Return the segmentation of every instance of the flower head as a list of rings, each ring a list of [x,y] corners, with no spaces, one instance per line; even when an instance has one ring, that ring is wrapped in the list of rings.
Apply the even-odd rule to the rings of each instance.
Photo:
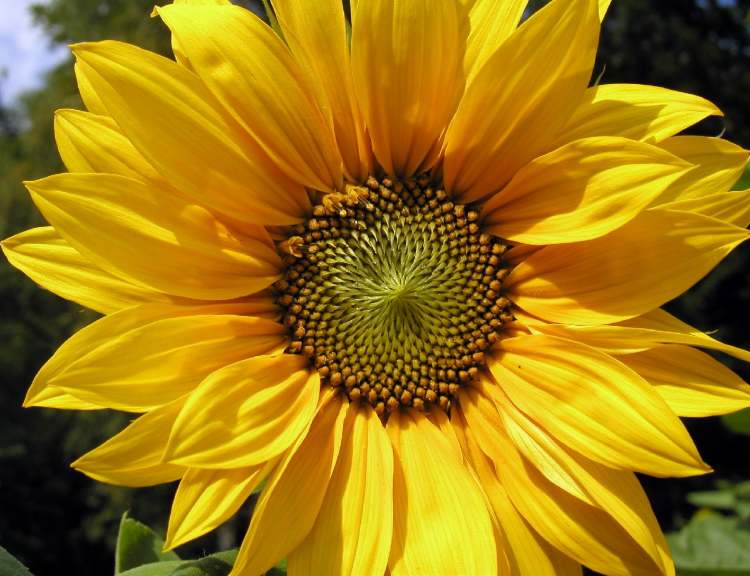
[[[220,525],[265,481],[233,574],[256,576],[288,555],[290,574],[574,574],[583,564],[608,575],[675,574],[668,548],[634,472],[667,477],[709,472],[678,416],[708,416],[750,406],[750,386],[698,348],[718,350],[748,361],[750,353],[721,343],[659,309],[704,276],[748,236],[750,191],[729,192],[747,160],[747,152],[723,139],[678,134],[719,109],[698,97],[650,86],[590,84],[602,15],[609,2],[554,0],[521,24],[525,0],[353,0],[350,41],[340,0],[274,0],[283,39],[250,12],[221,0],[184,0],[155,10],[172,32],[176,62],[116,41],[74,45],[79,89],[89,112],[62,110],[55,116],[58,147],[69,172],[26,184],[50,226],[29,230],[2,243],[8,259],[44,287],[105,315],[63,344],[33,381],[25,405],[73,409],[112,408],[142,414],[122,432],[73,464],[101,481],[140,487],[180,479],[168,530],[168,546],[179,545]]]

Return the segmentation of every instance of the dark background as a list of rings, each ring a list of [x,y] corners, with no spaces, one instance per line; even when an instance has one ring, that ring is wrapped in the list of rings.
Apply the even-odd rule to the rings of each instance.
[[[111,574],[115,534],[121,513],[130,509],[133,516],[163,531],[174,486],[129,490],[96,483],[68,468],[70,462],[123,427],[129,417],[111,412],[83,413],[20,408],[23,396],[37,369],[71,333],[96,316],[37,288],[32,282],[3,262],[0,272],[0,544],[22,559],[36,575],[68,573],[81,576]],[[746,19],[750,1],[640,0],[614,0],[603,31],[597,73],[604,70],[603,82],[631,82],[658,85],[703,95],[722,107],[727,117],[708,121],[694,129],[699,134],[720,135],[750,148],[750,33]],[[62,170],[52,135],[52,111],[60,107],[80,107],[70,61],[49,73],[44,88],[26,95],[11,108],[3,100],[0,80],[0,238],[42,223],[20,182]],[[54,0],[45,7],[34,8],[37,21],[46,31],[50,42],[64,43],[111,38],[122,39],[169,55],[169,40],[162,23],[148,17],[154,0]],[[750,438],[731,433],[717,417],[687,422],[706,461],[718,471],[713,476],[675,480],[643,479],[664,531],[679,529],[696,510],[685,501],[686,492],[713,487],[717,479],[736,481],[750,478]],[[717,330],[716,337],[741,347],[750,348],[750,332],[747,327],[750,308],[750,244],[737,250],[705,280],[667,308],[686,321],[705,330]],[[247,521],[247,509],[221,529],[178,551],[188,556],[237,545]],[[722,358],[747,380],[750,376],[748,367],[730,359]]]

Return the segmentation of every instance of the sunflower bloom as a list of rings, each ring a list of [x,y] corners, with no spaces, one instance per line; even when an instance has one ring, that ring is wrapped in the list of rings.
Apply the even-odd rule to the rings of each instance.
[[[750,406],[750,387],[700,347],[750,361],[750,353],[718,341],[659,309],[707,274],[749,235],[750,191],[729,191],[748,161],[746,151],[723,139],[678,134],[719,110],[703,98],[651,86],[606,84],[589,87],[605,2],[555,0],[523,22],[524,0],[353,0],[350,38],[340,0],[274,0],[283,39],[248,11],[220,0],[184,0],[155,10],[172,32],[175,61],[113,40],[73,46],[80,92],[88,111],[62,110],[56,114],[56,143],[69,172],[26,184],[49,225],[16,235],[2,243],[7,259],[46,289],[105,315],[71,337],[41,369],[28,392],[25,405],[84,410],[110,408],[139,414],[122,432],[75,462],[74,467],[100,481],[136,487],[179,480],[168,527],[167,547],[179,546],[227,521],[259,485],[262,489],[232,575],[259,576],[286,556],[290,574],[575,575],[584,565],[609,576],[675,574],[667,545],[634,472],[679,477],[710,472],[679,418],[722,414]]]

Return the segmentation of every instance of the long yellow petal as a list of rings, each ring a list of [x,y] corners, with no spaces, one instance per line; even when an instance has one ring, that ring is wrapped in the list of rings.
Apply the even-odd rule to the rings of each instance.
[[[589,88],[575,112],[560,132],[556,142],[557,146],[585,137],[600,136],[619,136],[652,143],[656,143],[676,134],[705,118],[714,115],[724,115],[717,107],[703,98],[689,94],[654,86],[631,84],[604,84]]]
[[[214,300],[235,298],[259,291],[273,283],[279,274],[280,260],[274,250],[261,240],[233,233],[202,207],[187,202],[167,189],[138,180],[110,174],[60,174],[26,184],[34,201],[45,217],[76,250],[106,271],[152,289],[187,298]]]
[[[1,242],[0,245],[8,261],[42,287],[66,299],[105,314],[142,303],[151,302],[168,302],[172,299],[167,295],[144,286],[126,281],[103,270],[84,257],[69,244],[51,227],[41,227],[27,230]]]
[[[134,46],[113,41],[74,45],[79,77],[84,77],[106,104],[107,113],[115,120],[125,135],[162,176],[191,199],[231,218],[262,225],[271,224],[281,225],[299,222],[310,205],[304,190],[276,167],[262,150],[243,134],[241,128],[221,114],[214,103],[215,99],[197,76],[175,62]]]
[[[397,457],[394,475],[394,534],[389,566],[392,576],[414,574],[495,574],[497,570],[496,544],[487,505],[479,487],[462,460],[461,455],[437,426],[421,415],[392,413],[387,425]]]
[[[195,315],[160,319],[104,339],[97,345],[67,366],[64,371],[50,380],[50,385],[58,387],[83,400],[116,409],[130,411],[145,411],[180,397],[196,389],[203,379],[213,372],[233,363],[256,355],[268,353],[282,346],[285,340],[284,328],[278,323],[265,319],[248,316],[222,314],[218,315]]]
[[[76,110],[63,109],[56,111],[54,128],[57,147],[63,161],[70,172],[90,173],[95,172],[116,174],[133,178],[160,180],[158,173],[143,157],[122,133],[115,122],[110,118]]]
[[[656,476],[685,476],[704,473],[710,470],[702,461],[686,429],[654,389],[636,373],[613,358],[595,349],[572,341],[541,335],[532,335],[505,339],[500,342],[496,356],[488,362],[493,376],[514,404],[553,436],[590,459],[615,468],[639,471]]]
[[[542,245],[582,241],[600,237],[618,228],[634,218],[681,176],[688,172],[690,165],[657,147],[622,138],[594,137],[576,141],[534,160],[521,169],[504,189],[489,199],[484,205],[485,223],[489,232],[512,241],[535,245]]]
[[[748,160],[748,151],[728,141],[719,138],[698,136],[676,136],[660,142],[660,147],[694,165],[694,169],[677,181],[655,202],[653,206],[659,206],[668,202],[698,198],[718,193],[729,191],[743,173]]]
[[[660,565],[654,562],[610,516],[599,508],[584,503],[567,493],[545,478],[535,467],[528,464],[517,451],[503,430],[499,415],[491,404],[485,400],[482,405],[470,401],[460,407],[468,424],[468,433],[475,438],[482,451],[492,460],[502,484],[515,507],[532,528],[558,550],[597,571],[616,576],[632,576],[636,574],[661,574]]]
[[[317,404],[321,384],[316,373],[310,375],[306,358],[298,355],[281,354],[255,357],[237,362],[213,373],[204,380],[187,401],[173,429],[165,454],[165,460],[188,466],[223,469],[258,465],[277,456],[290,447],[309,426]]]
[[[746,228],[750,223],[750,190],[721,192],[689,199],[672,201],[660,205],[659,209],[664,209],[702,214],[732,224],[741,228]]]
[[[162,455],[169,432],[184,400],[179,399],[171,403],[153,410],[137,418],[125,429],[98,447],[76,460],[71,466],[98,481],[119,485],[135,487],[148,486],[170,482],[180,478],[185,472],[184,467],[162,462]]]
[[[567,557],[550,545],[532,530],[510,501],[506,491],[499,479],[493,464],[479,448],[472,434],[473,430],[464,433],[466,447],[464,454],[476,473],[493,510],[508,545],[505,551],[509,561],[511,572],[514,576],[527,574],[537,576],[581,576],[581,565]],[[457,414],[451,421],[462,420]],[[462,421],[458,426],[467,427]]]
[[[444,181],[447,189],[459,193],[463,202],[474,201],[501,189],[519,168],[533,158],[550,149],[553,140],[582,95],[590,78],[598,39],[599,21],[595,0],[578,1],[554,0],[530,18],[490,55],[469,86],[460,103],[445,137]]]
[[[312,90],[302,71],[280,38],[256,16],[244,8],[230,5],[220,6],[170,5],[156,8],[160,16],[176,37],[195,71],[232,116],[282,170],[301,185],[321,190],[339,189],[342,183],[341,160],[336,147],[330,125],[310,95]]]
[[[338,459],[343,433],[343,428],[348,402],[338,397],[328,396],[323,402],[306,436],[301,437],[276,468],[264,489],[253,513],[249,528],[243,541],[234,566],[230,576],[262,575],[302,542],[312,528],[317,517]]]
[[[187,469],[181,480],[173,499],[165,544],[165,549],[171,549],[190,541],[212,530],[234,515],[252,492],[270,471],[272,462],[254,467],[223,470],[210,470],[194,468]]]
[[[617,358],[655,386],[657,391],[677,415],[689,417],[702,417],[724,414],[750,407],[750,386],[739,376],[707,354],[686,346],[678,345],[661,345],[643,352],[621,356]]]
[[[77,84],[81,98],[87,110],[94,114],[107,117],[109,113],[100,96],[97,94],[88,77],[76,62],[74,69]]]
[[[291,575],[366,576],[385,573],[390,549],[393,524],[393,452],[390,441],[380,420],[369,406],[350,404],[340,454],[315,524],[305,540],[289,557],[288,570]]]
[[[548,480],[577,497],[576,493],[570,490],[571,483],[584,497],[579,499],[600,509],[611,516],[652,559],[657,566],[661,566],[665,571],[674,574],[673,565],[665,539],[654,516],[647,498],[636,478],[631,472],[615,470],[592,461],[561,445],[550,435],[521,412],[500,392],[492,395],[500,412],[508,434],[518,449]],[[561,473],[566,475],[566,483],[560,483],[558,479]]]
[[[67,393],[53,384],[54,380],[63,375],[67,369],[91,352],[115,338],[159,320],[175,317],[198,315],[225,314],[274,316],[275,305],[270,298],[260,298],[244,303],[183,306],[157,303],[145,304],[115,312],[88,325],[73,335],[60,346],[55,353],[41,368],[34,379],[24,401],[24,406],[55,407],[61,395]]]
[[[369,0],[353,6],[352,23],[352,62],[355,92],[369,131],[375,156],[389,175],[410,176],[416,171],[428,169],[435,160],[434,152],[455,108],[460,86],[462,48],[456,3],[452,0]]]
[[[685,291],[704,276],[738,245],[750,236],[745,230],[702,215],[653,209],[644,211],[632,221],[604,237],[580,243],[549,246],[535,253],[515,268],[506,280],[511,299],[524,310],[547,321],[582,325],[605,324],[636,316],[658,307]]]
[[[721,342],[693,327],[679,320],[660,308],[646,314],[613,325],[591,326],[577,326],[557,324],[534,324],[534,331],[579,341],[591,346],[616,354],[626,354],[648,350],[658,344],[682,344],[720,351],[750,363],[750,352]]]
[[[345,170],[351,179],[362,182],[372,171],[372,153],[361,112],[354,96],[353,80],[345,18],[342,3],[337,0],[317,0],[313,2],[301,2],[294,0],[273,0],[274,9],[284,37],[294,57],[306,72],[316,95],[319,106],[332,120],[336,139],[344,164]]]
[[[516,29],[527,6],[529,0],[507,0],[500,2],[496,0],[476,0],[471,7],[469,12],[470,32],[466,45],[464,60],[464,69],[468,85],[487,60]]]
[[[194,71],[192,64],[190,62],[185,50],[177,37],[173,33],[171,36],[171,42],[174,55],[176,61],[188,69]],[[202,6],[218,6],[231,4],[230,0],[173,0],[173,4],[181,5]],[[151,17],[157,17],[158,15],[157,7],[155,6],[151,13]]]

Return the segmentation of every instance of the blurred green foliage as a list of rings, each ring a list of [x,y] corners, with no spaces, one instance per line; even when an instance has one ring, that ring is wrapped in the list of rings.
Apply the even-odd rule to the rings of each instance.
[[[123,427],[130,417],[108,411],[79,413],[20,408],[24,393],[38,368],[66,337],[95,316],[44,291],[5,264],[0,266],[0,375],[0,407],[0,543],[38,574],[58,573],[60,559],[65,558],[68,572],[81,576],[111,573],[120,516],[126,510],[162,532],[169,512],[169,502],[174,488],[170,486],[133,491],[99,484],[69,469],[70,462]],[[750,148],[750,32],[745,18],[750,8],[749,0],[614,0],[603,33],[596,73],[603,71],[602,82],[629,82],[655,84],[707,96],[726,112],[725,119],[713,119],[698,126],[698,133],[714,135],[724,132],[726,137]],[[750,440],[722,425],[718,418],[690,421],[689,426],[706,460],[733,484],[717,484],[712,476],[689,479],[644,481],[662,525],[669,530],[684,529],[670,540],[687,574],[739,574],[714,570],[699,563],[715,552],[726,557],[730,552],[715,546],[736,546],[739,554],[750,545],[746,532],[746,485],[740,483],[750,477],[750,464],[745,456]],[[50,72],[42,89],[25,95],[12,109],[0,102],[0,237],[43,223],[20,183],[63,170],[54,146],[52,127],[54,109],[80,106],[70,61]],[[33,10],[50,41],[63,44],[110,38],[120,39],[169,55],[169,38],[160,21],[148,17],[154,0],[53,0]],[[747,245],[728,258],[721,267],[669,308],[683,319],[734,344],[750,348],[750,334],[742,317],[750,308],[749,253]],[[223,528],[187,547],[183,557],[201,557],[208,551],[236,546],[247,520],[248,509]],[[691,519],[697,507],[717,510]],[[747,367],[728,362],[748,379]],[[261,3],[244,2],[257,11]]]

